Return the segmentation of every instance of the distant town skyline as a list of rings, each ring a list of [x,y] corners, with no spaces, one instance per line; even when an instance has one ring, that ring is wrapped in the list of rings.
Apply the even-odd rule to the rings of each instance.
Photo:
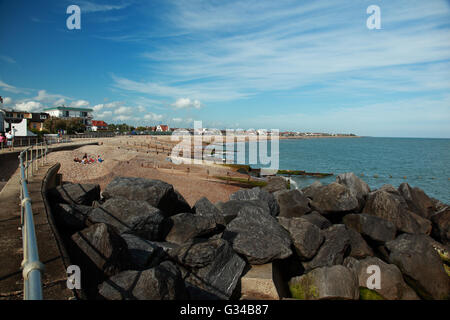
[[[298,1],[185,1],[167,0],[145,1],[1,1],[0,6],[0,92],[4,108],[34,112],[64,104],[71,107],[93,109],[95,120],[139,126],[167,124],[173,127],[193,127],[193,120],[200,120],[208,128],[278,129],[282,131],[353,133],[361,136],[450,138],[450,2],[445,0],[421,1],[346,1],[324,0]],[[80,6],[81,29],[68,29],[67,20],[71,15],[66,12],[70,5]],[[380,29],[369,29],[366,22],[371,16],[367,9],[372,5],[380,7]]]

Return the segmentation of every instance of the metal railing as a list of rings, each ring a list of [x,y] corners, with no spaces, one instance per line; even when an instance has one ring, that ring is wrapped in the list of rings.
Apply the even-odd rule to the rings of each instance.
[[[20,166],[20,180],[21,186],[20,190],[21,208],[21,220],[23,244],[23,253],[22,270],[24,282],[24,300],[43,300],[41,276],[44,270],[44,266],[39,259],[38,249],[34,222],[30,196],[28,190],[28,180],[31,169],[31,177],[39,168],[39,161],[43,166],[47,161],[48,147],[46,143],[41,142],[22,151],[19,156]]]

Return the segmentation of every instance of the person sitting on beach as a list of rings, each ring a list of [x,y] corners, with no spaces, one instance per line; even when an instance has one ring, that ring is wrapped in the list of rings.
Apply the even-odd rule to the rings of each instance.
[[[75,157],[74,160],[74,162],[81,163],[82,161],[77,157]]]
[[[98,155],[97,160],[100,164],[101,163],[104,161],[100,156],[101,155]]]
[[[92,155],[88,160],[88,163],[93,163],[96,161],[93,157],[92,159]]]

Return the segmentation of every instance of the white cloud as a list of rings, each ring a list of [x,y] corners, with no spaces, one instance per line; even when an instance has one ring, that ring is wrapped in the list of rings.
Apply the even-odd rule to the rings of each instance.
[[[67,97],[59,94],[51,94],[46,92],[48,91],[44,90],[39,90],[37,96],[31,99],[36,100],[45,103],[49,103],[59,101],[61,101],[61,99],[71,99]]]
[[[173,118],[172,121],[178,123],[183,121],[183,119],[181,118]]]
[[[20,93],[24,91],[14,86],[8,84],[0,80],[0,88],[1,88],[6,91],[14,93]]]
[[[61,98],[57,100],[53,103],[55,106],[60,106],[65,104],[66,102],[67,101],[63,98]]]
[[[129,6],[130,5],[125,3],[123,4],[117,5],[103,4],[99,4],[88,1],[78,1],[82,13],[87,13],[102,12],[114,10],[118,10],[123,9]]]
[[[127,114],[128,114],[132,113],[132,109],[131,107],[121,106],[117,108],[114,112],[116,114],[122,115]]]
[[[121,115],[114,117],[114,120],[124,121],[132,119],[132,118],[133,117],[124,115]]]
[[[72,107],[76,107],[80,108],[81,107],[85,107],[89,105],[89,102],[85,100],[77,100],[72,102],[71,102],[70,106]]]
[[[3,100],[3,105],[8,105],[12,103],[12,98],[8,97],[4,97]]]
[[[159,121],[163,119],[163,115],[157,114],[150,112],[146,114],[145,113],[144,119],[147,120]]]
[[[178,109],[191,108],[199,109],[201,106],[201,105],[200,101],[196,100],[192,100],[189,98],[178,98],[175,103],[172,104],[172,106]]]
[[[14,109],[21,111],[34,112],[42,110],[43,106],[40,102],[32,101],[25,101],[27,102],[16,103]]]

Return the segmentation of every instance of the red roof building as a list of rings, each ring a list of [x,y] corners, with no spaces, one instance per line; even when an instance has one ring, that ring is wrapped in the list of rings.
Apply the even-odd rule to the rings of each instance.
[[[108,127],[107,123],[103,121],[93,120],[92,119],[92,124],[93,130],[95,126],[95,130],[92,131],[101,130],[107,130],[108,128]]]

